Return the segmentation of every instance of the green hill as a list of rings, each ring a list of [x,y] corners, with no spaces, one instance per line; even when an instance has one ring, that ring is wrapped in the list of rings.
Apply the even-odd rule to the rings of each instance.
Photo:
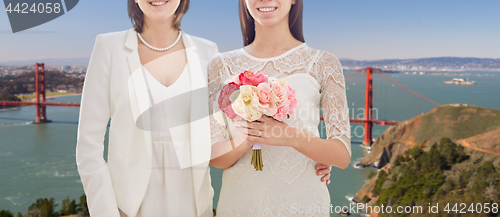
[[[360,162],[361,166],[372,166],[380,169],[377,174],[371,174],[353,200],[359,203],[366,203],[373,206],[418,206],[422,207],[424,213],[394,214],[377,214],[382,216],[500,216],[500,210],[492,212],[492,204],[500,205],[500,111],[468,105],[443,105],[409,120],[390,127],[381,135],[371,147],[372,151]],[[479,203],[483,205],[489,202],[490,213],[472,211],[480,208],[471,206]],[[429,214],[429,204],[434,205],[439,204],[439,214]],[[460,211],[465,206],[466,213],[456,213],[453,209]],[[447,212],[445,208],[447,203],[451,204]],[[454,203],[459,205],[453,208]]]
[[[488,134],[488,132],[495,132],[500,129],[500,110],[496,110],[479,107],[471,105],[456,105],[445,105],[437,107],[430,111],[422,114],[414,118],[390,127],[385,132],[379,136],[371,147],[371,151],[360,163],[361,166],[372,166],[378,168],[382,167],[394,159],[398,155],[402,154],[407,150],[412,148],[416,145],[425,150],[429,150],[430,146],[436,142],[442,137],[446,137],[461,144],[466,147],[478,150],[485,150],[495,154],[500,154],[500,138],[492,138],[499,133],[492,133]],[[488,143],[476,143],[472,142],[464,143],[465,139],[471,138],[480,135],[485,135],[479,139],[483,141],[491,141]]]

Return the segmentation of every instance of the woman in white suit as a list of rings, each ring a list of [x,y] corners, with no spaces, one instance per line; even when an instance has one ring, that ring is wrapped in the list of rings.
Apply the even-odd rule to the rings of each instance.
[[[195,91],[200,96],[206,88],[206,69],[208,61],[218,52],[215,44],[209,41],[188,35],[179,30],[180,22],[189,5],[189,0],[171,0],[167,2],[140,0],[129,0],[129,13],[135,28],[124,31],[98,35],[89,65],[83,90],[78,130],[76,157],[78,168],[87,198],[90,213],[92,217],[145,216],[212,216],[212,203],[213,191],[211,187],[208,163],[210,156],[210,135],[208,119],[203,117],[172,130],[183,136],[174,138],[170,135],[163,135],[151,127],[153,119],[158,112],[154,109],[174,93]],[[109,117],[111,119],[109,133],[108,158],[106,163],[103,158],[103,142]],[[208,103],[195,102],[196,110],[190,106],[177,111],[204,111],[200,107]],[[173,149],[170,141],[181,141],[183,145],[190,140],[195,147],[180,146]],[[191,134],[190,129],[196,129],[196,134]],[[161,163],[165,164],[165,168],[158,168]],[[171,117],[180,114],[166,114]]]
[[[76,161],[86,196],[91,217],[148,216],[212,216],[212,206],[213,190],[211,186],[209,162],[211,146],[210,127],[208,116],[207,64],[214,55],[218,53],[217,46],[212,42],[183,33],[179,28],[182,17],[188,9],[190,0],[128,0],[129,15],[135,27],[125,31],[97,35],[87,72],[82,94],[76,152]],[[108,122],[110,118],[109,138],[107,162],[103,159],[104,139]],[[322,180],[329,182],[329,168],[318,166],[318,173],[322,173]]]

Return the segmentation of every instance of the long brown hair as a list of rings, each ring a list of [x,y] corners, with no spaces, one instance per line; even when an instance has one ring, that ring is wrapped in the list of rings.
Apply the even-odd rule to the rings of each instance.
[[[134,26],[135,31],[142,33],[144,22],[144,15],[142,11],[139,7],[137,3],[135,3],[135,0],[128,0],[128,13],[132,23]],[[180,28],[182,18],[184,14],[188,11],[190,3],[190,0],[180,0],[180,4],[175,13],[176,17],[175,18],[173,27],[176,29]]]
[[[244,47],[250,44],[254,41],[255,37],[255,23],[254,19],[249,12],[247,8],[245,0],[239,0],[239,13],[242,35],[243,35]],[[292,5],[289,14],[289,25],[290,31],[293,37],[301,42],[305,42],[303,34],[303,27],[302,23],[303,15],[303,0],[296,0],[296,3]]]

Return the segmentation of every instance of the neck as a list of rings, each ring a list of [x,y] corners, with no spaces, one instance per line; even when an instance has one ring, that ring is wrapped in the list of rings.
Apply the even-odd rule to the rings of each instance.
[[[173,18],[166,20],[162,22],[155,21],[151,21],[144,16],[144,24],[142,33],[140,33],[142,38],[149,44],[155,47],[167,47],[171,45],[176,39],[178,37],[179,31],[173,27]]]
[[[263,26],[256,22],[255,27],[256,31],[254,40],[250,46],[252,50],[257,51],[260,53],[264,53],[275,54],[276,52],[280,53],[284,51],[288,50],[302,43],[294,38],[289,29],[288,17],[287,17],[275,25],[271,26]]]

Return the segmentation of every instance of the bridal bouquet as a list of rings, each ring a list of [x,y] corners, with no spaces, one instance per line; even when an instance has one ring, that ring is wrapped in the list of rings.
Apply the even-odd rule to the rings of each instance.
[[[279,121],[283,121],[296,111],[297,103],[295,96],[295,91],[285,80],[268,77],[261,72],[255,74],[251,71],[247,71],[235,76],[227,81],[225,86],[221,90],[218,100],[219,107],[224,114],[233,121],[238,116],[250,122],[258,120],[263,115],[270,116]],[[252,159],[251,162],[256,170],[262,171],[263,164],[262,159],[261,146],[260,142],[253,145]]]

